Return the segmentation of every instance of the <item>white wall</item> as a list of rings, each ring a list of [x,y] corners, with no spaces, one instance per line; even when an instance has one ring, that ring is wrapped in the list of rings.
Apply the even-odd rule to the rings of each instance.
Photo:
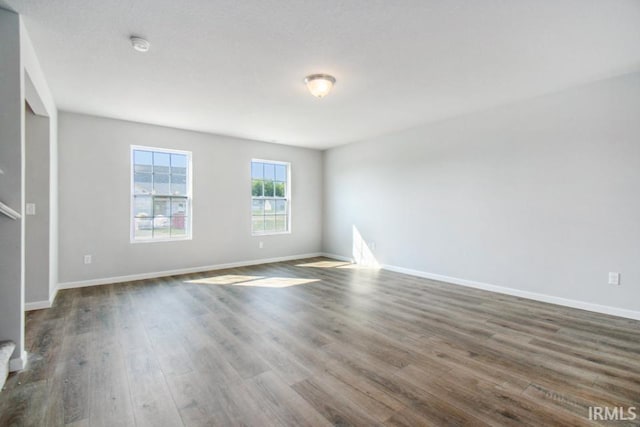
[[[324,251],[352,257],[352,226],[356,227],[366,241],[375,243],[373,254],[380,263],[546,295],[636,311],[640,310],[640,74],[632,74],[542,97],[325,151],[324,163]],[[622,286],[607,285],[608,271],[621,272]]]
[[[59,280],[63,286],[76,282],[269,258],[314,253],[321,251],[322,153],[318,151],[129,122],[61,112],[59,116]],[[193,151],[193,241],[130,243],[130,144]],[[252,237],[250,230],[251,183],[250,178],[250,162],[252,158],[287,161],[291,162],[292,184],[292,234]],[[93,255],[93,264],[83,265],[84,254]],[[264,248],[259,250],[258,241],[264,241]]]

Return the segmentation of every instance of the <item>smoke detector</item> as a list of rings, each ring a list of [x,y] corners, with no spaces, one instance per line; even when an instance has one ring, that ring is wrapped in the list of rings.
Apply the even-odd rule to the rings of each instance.
[[[133,49],[140,52],[146,52],[150,49],[150,44],[147,40],[140,37],[135,36],[131,36],[130,39]]]

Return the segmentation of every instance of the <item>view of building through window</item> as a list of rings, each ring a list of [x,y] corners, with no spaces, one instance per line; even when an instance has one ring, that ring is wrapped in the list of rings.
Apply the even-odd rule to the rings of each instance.
[[[132,241],[165,240],[190,238],[190,208],[191,204],[190,181],[190,161],[191,153],[169,150],[161,150],[143,147],[132,147],[132,236]]]

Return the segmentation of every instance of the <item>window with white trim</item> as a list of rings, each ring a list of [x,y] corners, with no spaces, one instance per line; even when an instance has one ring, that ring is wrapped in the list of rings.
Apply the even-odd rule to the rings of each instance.
[[[137,242],[183,240],[191,238],[191,152],[136,146],[131,146],[131,242]]]
[[[252,193],[252,221],[251,226],[253,235],[277,234],[290,232],[290,163],[283,162],[253,159],[251,163]]]

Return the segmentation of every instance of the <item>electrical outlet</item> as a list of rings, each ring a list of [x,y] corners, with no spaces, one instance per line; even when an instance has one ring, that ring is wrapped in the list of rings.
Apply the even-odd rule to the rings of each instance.
[[[609,272],[608,279],[608,283],[611,285],[620,285],[620,273],[616,272]]]
[[[36,213],[36,207],[35,203],[26,203],[26,215],[35,215]]]
[[[84,255],[84,264],[91,264],[92,262],[92,255]]]
[[[376,243],[374,242],[369,242],[369,248],[372,252],[373,251],[376,249]]]
[[[259,241],[259,247],[260,249],[264,248],[264,243],[263,241]]]

